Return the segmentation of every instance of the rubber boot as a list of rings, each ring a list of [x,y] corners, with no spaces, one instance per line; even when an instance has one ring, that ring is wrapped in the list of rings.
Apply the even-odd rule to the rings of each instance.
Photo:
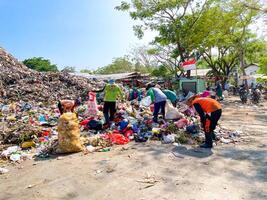
[[[213,147],[212,142],[212,134],[210,133],[205,133],[205,143],[199,146],[202,148],[212,148]]]

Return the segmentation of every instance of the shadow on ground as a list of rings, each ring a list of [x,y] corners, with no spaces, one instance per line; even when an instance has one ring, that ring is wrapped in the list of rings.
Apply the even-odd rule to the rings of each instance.
[[[213,154],[212,150],[208,148],[209,149],[197,148],[188,148],[185,146],[179,146],[172,149],[172,151],[173,155],[177,157],[182,156],[182,155],[187,156],[199,158],[205,158],[211,156]]]

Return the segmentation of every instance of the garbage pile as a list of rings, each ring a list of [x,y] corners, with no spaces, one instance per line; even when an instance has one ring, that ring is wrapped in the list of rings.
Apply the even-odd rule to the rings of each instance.
[[[30,69],[21,63],[11,55],[7,53],[4,49],[0,48],[0,102],[5,100],[9,102],[22,100],[26,102],[51,102],[60,99],[67,98],[74,99],[78,97],[85,97],[87,94],[89,89],[100,83],[96,82],[94,83],[86,78],[76,76],[61,72],[38,72]]]
[[[93,108],[87,105],[91,104],[86,101],[75,110],[78,114],[78,119],[74,113],[66,113],[60,117],[59,112],[55,105],[45,106],[41,103],[34,105],[20,101],[15,103],[6,105],[0,103],[0,120],[0,153],[0,158],[10,160],[16,162],[27,159],[38,158],[46,158],[53,154],[82,151],[86,153],[110,151],[113,145],[124,145],[132,141],[139,142],[146,142],[149,140],[156,140],[166,144],[170,143],[194,145],[198,145],[204,141],[204,134],[201,130],[200,126],[199,119],[190,108],[186,108],[182,103],[178,105],[178,109],[169,106],[171,113],[166,113],[169,117],[174,116],[180,116],[176,119],[165,120],[161,117],[158,123],[153,123],[152,116],[153,106],[147,107],[142,106],[137,102],[118,103],[118,111],[115,116],[114,122],[108,128],[104,127],[103,115],[101,111],[102,105],[97,106],[95,115],[91,116],[89,111]],[[239,142],[241,133],[237,131],[234,132],[218,127],[215,132],[218,141],[225,144]]]
[[[158,140],[165,144],[170,143],[196,145],[203,142],[205,134],[201,131],[199,119],[193,110],[180,103],[177,108],[172,107],[171,103],[166,103],[166,110],[165,119],[160,118],[158,123],[153,123],[152,117],[153,107],[149,101],[145,98],[140,102],[136,100],[132,101],[122,102],[117,104],[117,112],[112,124],[108,127],[104,127],[104,119],[102,111],[103,106],[96,103],[96,95],[88,92],[92,87],[101,88],[102,82],[92,82],[86,78],[78,77],[65,73],[42,73],[31,70],[19,62],[4,50],[0,48],[0,150],[0,158],[17,162],[27,159],[38,158],[47,158],[53,153],[64,153],[84,151],[85,153],[89,153],[98,151],[105,152],[111,150],[112,145],[125,145],[131,141],[140,142],[146,142],[149,140]],[[74,99],[78,97],[82,97],[82,104],[74,110],[78,115],[78,119],[74,113],[64,113],[61,117],[55,101],[61,99]],[[226,144],[239,141],[240,132],[234,132],[218,127],[215,133],[219,141]]]

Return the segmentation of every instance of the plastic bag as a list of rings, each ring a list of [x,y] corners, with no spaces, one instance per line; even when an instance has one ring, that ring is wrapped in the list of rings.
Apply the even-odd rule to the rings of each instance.
[[[123,145],[128,143],[129,141],[129,139],[123,135],[118,133],[115,130],[113,133],[107,134],[104,136],[104,138],[109,140],[114,144]]]
[[[223,96],[226,98],[230,97],[229,96],[229,94],[227,90],[224,90],[223,92]]]
[[[170,120],[178,119],[182,118],[182,114],[178,111],[178,109],[173,107],[170,101],[167,101],[165,107],[165,119]]]
[[[188,125],[189,123],[189,121],[187,119],[183,118],[179,120],[180,121],[175,122],[176,127],[181,129]]]
[[[103,123],[100,121],[92,119],[92,120],[89,121],[87,125],[88,128],[94,130],[102,130],[103,128]]]
[[[123,120],[118,123],[119,129],[120,130],[122,131],[128,126],[129,122],[127,119],[125,119]]]
[[[93,92],[89,92],[89,99],[87,103],[88,108],[87,111],[87,116],[96,116],[98,112],[98,108],[96,100],[96,94]]]
[[[69,112],[62,114],[59,119],[57,131],[58,131],[58,138],[59,148],[56,153],[66,153],[79,152],[83,150],[83,147],[80,140],[80,132],[78,118],[77,120],[76,114]]]
[[[151,98],[152,97],[148,96],[144,98],[140,101],[140,106],[149,107],[152,102]]]
[[[174,134],[170,134],[168,135],[163,135],[163,143],[167,144],[175,142],[175,135]]]
[[[199,130],[199,127],[198,126],[193,124],[194,125],[190,125],[186,127],[186,131],[192,134],[197,134]]]

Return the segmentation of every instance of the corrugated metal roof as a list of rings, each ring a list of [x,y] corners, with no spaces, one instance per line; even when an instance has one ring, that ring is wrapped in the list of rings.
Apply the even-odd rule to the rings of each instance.
[[[75,73],[75,75],[81,76],[89,79],[93,79],[94,78],[99,80],[103,80],[114,79],[114,80],[125,79],[133,77],[137,75],[147,76],[147,74],[141,74],[137,72],[132,72],[130,73],[126,73],[110,74],[105,75],[95,74],[78,73]]]

